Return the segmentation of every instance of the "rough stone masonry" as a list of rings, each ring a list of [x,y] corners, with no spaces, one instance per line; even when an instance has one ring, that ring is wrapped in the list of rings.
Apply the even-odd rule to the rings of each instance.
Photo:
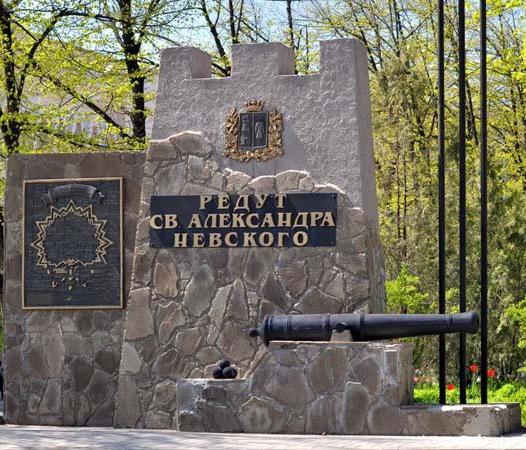
[[[180,431],[319,434],[432,435],[500,436],[504,433],[517,432],[521,427],[520,404],[464,405],[438,405],[412,404],[413,384],[412,345],[356,342],[280,342],[274,341],[245,380],[232,380],[188,379],[177,382],[177,424]]]
[[[352,206],[347,196],[335,186],[316,183],[307,172],[290,170],[275,175],[252,178],[243,173],[219,168],[212,151],[198,133],[184,133],[162,141],[153,142],[148,153],[143,185],[142,206],[146,209],[151,195],[186,194],[325,192],[338,192],[337,247],[311,248],[270,248],[156,249],[149,246],[149,220],[143,208],[138,226],[133,277],[126,317],[119,383],[118,406],[116,417],[116,426],[174,427],[176,381],[180,379],[210,376],[213,364],[225,356],[234,362],[245,373],[265,349],[248,336],[247,330],[261,321],[266,314],[285,313],[338,313],[360,311],[382,311],[383,304],[374,293],[379,289],[373,276],[375,253],[369,249],[379,249],[378,238],[371,232],[362,209]]]

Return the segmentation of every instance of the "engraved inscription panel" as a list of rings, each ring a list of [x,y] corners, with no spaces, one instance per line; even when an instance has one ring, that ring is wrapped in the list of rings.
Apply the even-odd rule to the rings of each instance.
[[[22,303],[24,308],[122,308],[122,178],[99,179],[43,180],[26,181],[24,185],[24,223]]]

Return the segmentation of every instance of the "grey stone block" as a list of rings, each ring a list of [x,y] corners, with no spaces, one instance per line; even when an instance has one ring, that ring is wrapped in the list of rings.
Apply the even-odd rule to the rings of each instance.
[[[333,431],[331,423],[334,417],[331,410],[331,405],[329,399],[324,396],[319,397],[308,406],[305,419],[305,433],[310,434],[326,434]]]
[[[364,381],[362,382],[369,393],[374,396],[378,396],[383,386],[382,368],[379,364],[381,363],[376,355],[370,355],[353,364],[351,370],[355,378]]]
[[[167,378],[174,379],[186,377],[188,376],[191,370],[191,365],[184,356],[174,349],[168,349],[159,355],[155,360],[153,366],[153,370],[160,376],[166,379]]]
[[[168,250],[161,250],[157,256],[158,260],[154,272],[154,291],[156,295],[167,298],[176,297],[178,293],[178,274],[176,264],[176,262]]]
[[[141,368],[142,362],[133,344],[125,342],[122,349],[122,358],[120,368],[121,372],[126,373],[135,373],[139,372]]]
[[[108,398],[110,391],[111,385],[109,376],[105,373],[101,371],[95,371],[92,377],[89,385],[87,389],[87,394],[89,399],[95,404],[101,404],[105,402]]]
[[[342,312],[343,307],[342,303],[335,298],[327,295],[318,288],[314,287],[306,292],[301,298],[299,302],[294,305],[294,309],[303,314],[330,313],[338,314]]]
[[[366,422],[368,409],[372,400],[370,395],[361,382],[354,382],[348,381],[345,386],[344,397],[344,402],[341,420],[343,431],[350,434],[363,434]]]
[[[187,309],[195,316],[201,315],[209,306],[209,301],[214,292],[214,275],[212,270],[208,264],[203,264],[195,273],[186,289],[183,302]]]
[[[503,404],[471,405],[418,405],[404,406],[400,410],[404,426],[403,434],[409,434],[434,435],[499,436],[505,433],[520,430],[520,421],[516,418],[517,404]]]
[[[95,363],[105,372],[109,374],[113,374],[118,368],[119,364],[119,358],[115,351],[108,349],[100,349],[95,355]]]
[[[152,314],[150,307],[151,293],[149,288],[134,289],[130,294],[129,306],[126,319],[127,323],[125,334],[126,333],[125,337],[131,340],[150,336],[154,331],[154,326]]]
[[[40,402],[40,405],[38,409],[38,413],[43,415],[50,414],[60,415],[61,411],[62,392],[62,382],[58,379],[50,379],[47,384],[44,394]]]
[[[146,416],[145,424],[147,428],[160,429],[164,429],[171,428],[172,420],[171,415],[161,411],[149,411]]]
[[[266,77],[274,75],[294,75],[294,52],[288,47],[280,43],[259,43],[257,44],[236,44],[232,46],[232,77],[254,78],[255,77]]]
[[[368,432],[369,434],[384,435],[400,435],[402,430],[403,424],[399,407],[387,404],[381,400],[372,407],[368,413],[367,422]]]
[[[266,393],[277,402],[283,404],[286,408],[299,409],[305,404],[314,400],[316,396],[308,381],[304,372],[304,368],[300,367],[283,367],[279,366],[274,368],[269,378],[265,387]]]
[[[234,171],[227,171],[227,181],[226,188],[227,192],[236,192],[240,191],[251,181],[251,177],[246,174],[242,172]]]
[[[83,358],[79,357],[74,359],[72,363],[69,366],[72,375],[73,381],[74,390],[77,392],[81,392],[86,388],[89,383],[93,370],[92,364],[87,360]]]
[[[183,330],[176,335],[175,342],[176,347],[177,347],[182,355],[193,355],[200,348],[201,344],[201,336],[199,328],[196,327]]]
[[[135,426],[140,417],[140,413],[139,398],[136,383],[128,376],[124,376],[119,379],[119,385],[117,401],[117,406],[115,420],[115,426],[118,427]]]
[[[288,308],[289,304],[289,300],[283,288],[272,273],[267,275],[267,276],[262,288],[261,293],[262,297],[263,297],[278,308],[284,310]]]
[[[162,94],[168,95],[172,92],[164,90],[168,83],[173,81],[174,77],[181,79],[202,78],[209,78],[211,75],[210,56],[196,48],[188,47],[179,47],[175,48],[168,48],[161,51],[161,66],[163,70],[160,71],[157,89],[158,96]]]
[[[258,397],[252,396],[244,403],[241,406],[240,422],[244,432],[253,433],[266,433],[270,430],[279,430],[284,424],[284,410],[276,408],[275,403]]]

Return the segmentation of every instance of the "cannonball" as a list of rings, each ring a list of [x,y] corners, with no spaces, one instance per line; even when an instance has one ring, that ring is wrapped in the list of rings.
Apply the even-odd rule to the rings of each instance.
[[[236,378],[237,374],[237,370],[233,367],[230,366],[223,369],[223,374],[224,378],[231,379],[232,379]]]
[[[219,367],[215,367],[212,373],[213,378],[216,379],[222,379],[224,378],[223,369],[222,369]]]
[[[217,363],[218,367],[222,370],[230,366],[230,361],[226,359],[222,359],[224,360],[221,360]]]

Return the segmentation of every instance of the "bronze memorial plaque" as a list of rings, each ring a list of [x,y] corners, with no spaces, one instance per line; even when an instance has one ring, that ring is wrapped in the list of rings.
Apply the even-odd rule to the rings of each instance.
[[[24,182],[23,233],[23,260],[22,305],[24,309],[123,308],[122,273],[122,178],[87,179],[33,180]]]

